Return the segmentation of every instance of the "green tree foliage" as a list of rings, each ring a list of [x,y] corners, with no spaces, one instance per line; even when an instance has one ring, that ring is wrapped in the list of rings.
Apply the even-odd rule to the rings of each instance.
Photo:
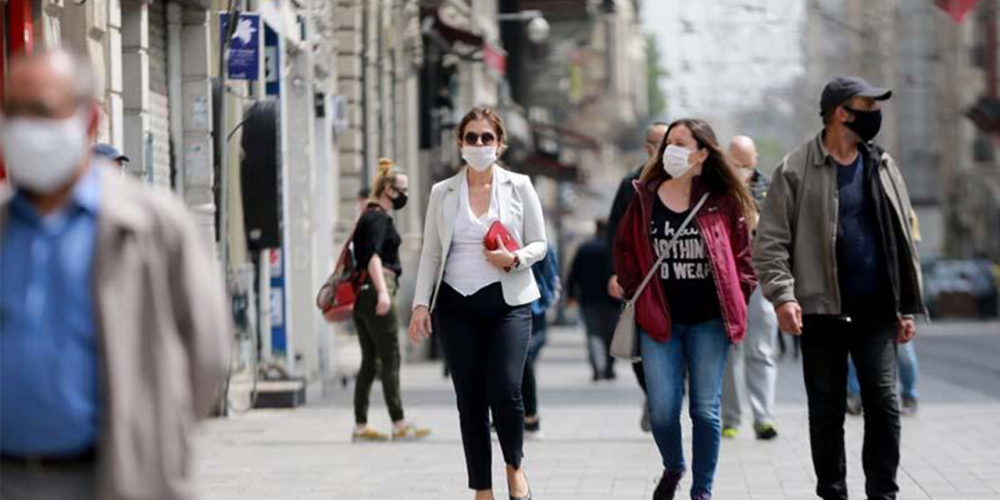
[[[669,76],[666,70],[661,66],[660,59],[660,51],[656,37],[653,35],[646,35],[646,45],[645,49],[647,70],[647,87],[649,107],[649,116],[655,118],[662,118],[666,111],[668,106],[667,101],[660,84],[663,79]]]

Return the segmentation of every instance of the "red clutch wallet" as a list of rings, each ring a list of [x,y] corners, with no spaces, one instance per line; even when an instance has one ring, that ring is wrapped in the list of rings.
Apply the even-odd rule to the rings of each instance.
[[[507,251],[514,252],[520,249],[519,245],[506,227],[499,221],[494,221],[489,228],[483,240],[484,247],[490,251],[498,250],[497,241],[498,237]],[[505,271],[511,271],[507,267]]]

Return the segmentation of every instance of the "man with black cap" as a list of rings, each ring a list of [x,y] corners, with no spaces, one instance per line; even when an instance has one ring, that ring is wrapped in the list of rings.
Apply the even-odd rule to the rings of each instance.
[[[897,343],[907,343],[915,336],[914,315],[925,313],[921,291],[921,271],[913,234],[913,212],[905,184],[894,159],[872,141],[881,127],[881,104],[891,97],[891,90],[874,87],[862,79],[840,77],[826,84],[820,102],[824,128],[817,136],[786,156],[774,175],[762,211],[754,249],[754,263],[765,297],[775,305],[781,331],[802,338],[803,368],[808,399],[811,447],[818,483],[817,494],[824,499],[847,499],[844,433],[848,355],[857,367],[865,410],[863,461],[868,499],[896,499],[900,433],[899,404],[896,392]]]

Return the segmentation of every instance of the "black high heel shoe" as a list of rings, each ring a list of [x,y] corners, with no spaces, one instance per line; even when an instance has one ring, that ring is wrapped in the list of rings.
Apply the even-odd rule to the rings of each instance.
[[[523,497],[515,497],[512,495],[509,496],[510,500],[532,500],[532,495],[531,490],[529,484],[529,490],[527,496]],[[525,480],[527,483],[527,477],[525,473],[524,478],[525,476]]]

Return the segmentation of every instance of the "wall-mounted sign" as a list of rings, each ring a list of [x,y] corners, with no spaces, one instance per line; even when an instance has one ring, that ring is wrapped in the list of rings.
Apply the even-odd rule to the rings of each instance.
[[[231,37],[228,54],[228,78],[240,80],[255,80],[259,79],[261,59],[262,45],[260,14],[252,13],[242,13]],[[228,13],[220,13],[222,37],[227,34],[227,30],[230,17]]]

